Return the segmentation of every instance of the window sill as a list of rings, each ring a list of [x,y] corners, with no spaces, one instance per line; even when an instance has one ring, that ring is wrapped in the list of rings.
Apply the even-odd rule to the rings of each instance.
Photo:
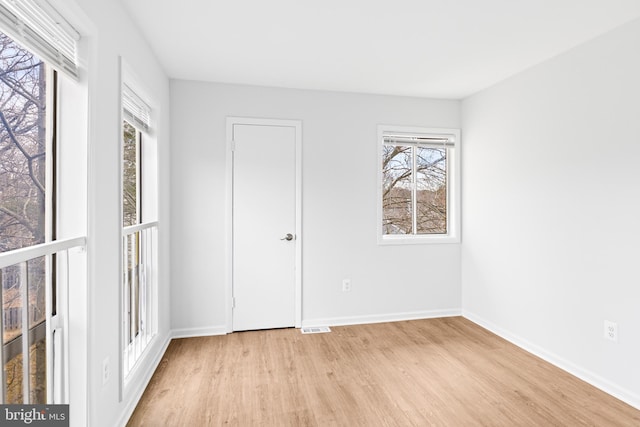
[[[458,236],[450,235],[378,235],[378,245],[395,245],[434,244],[451,244],[460,243],[460,239]]]

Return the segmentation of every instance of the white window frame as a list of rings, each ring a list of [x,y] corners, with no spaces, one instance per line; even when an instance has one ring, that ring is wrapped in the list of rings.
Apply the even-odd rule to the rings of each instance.
[[[0,30],[25,49],[33,53],[46,63],[47,82],[46,167],[46,222],[45,243],[31,246],[1,254],[3,267],[43,256],[48,256],[47,288],[52,291],[51,281],[55,276],[57,299],[56,315],[52,315],[52,295],[48,291],[46,312],[47,360],[46,376],[48,404],[71,404],[72,417],[80,420],[85,419],[86,395],[86,383],[87,346],[85,329],[76,325],[87,325],[86,313],[87,255],[86,251],[87,213],[86,187],[87,183],[86,100],[86,83],[76,78],[76,74],[50,57],[43,46],[34,41],[31,36],[37,25],[16,34],[4,19],[8,16],[2,2],[0,13]],[[57,254],[55,275],[51,272],[52,254]],[[30,6],[32,1],[15,2],[16,7]],[[47,14],[40,11],[40,18],[51,21]],[[22,21],[16,20],[18,28],[26,24]],[[28,370],[24,370],[23,375],[28,377]],[[59,17],[52,20],[60,23]],[[54,49],[57,40],[52,40]],[[54,69],[57,75],[54,83]],[[31,335],[23,332],[23,337]]]
[[[377,234],[377,241],[379,245],[416,244],[451,243],[460,243],[460,225],[461,219],[460,202],[461,198],[460,183],[460,172],[461,168],[460,155],[460,130],[448,128],[435,128],[408,126],[379,125],[377,133],[377,157],[378,161],[377,168],[377,220],[376,224]],[[383,172],[382,168],[383,158],[384,136],[390,134],[400,134],[426,136],[441,136],[446,135],[453,146],[447,148],[447,234],[401,234],[395,235],[383,234]]]
[[[159,313],[158,308],[158,246],[159,224],[157,220],[158,208],[158,169],[157,142],[154,125],[154,112],[147,99],[144,87],[122,58],[120,58],[121,73],[120,162],[119,174],[120,178],[120,220],[122,248],[121,256],[120,317],[122,324],[120,331],[120,348],[119,397],[121,401],[133,392],[152,356],[151,350],[158,340]],[[141,257],[139,266],[143,264],[140,287],[144,287],[146,304],[139,314],[147,319],[144,326],[132,340],[128,341],[124,328],[127,324],[125,320],[127,307],[125,289],[127,282],[125,270],[127,264],[125,244],[125,237],[138,233]],[[136,140],[137,224],[123,227],[123,206],[122,198],[123,186],[122,173],[123,145],[122,141],[124,121],[136,129]]]

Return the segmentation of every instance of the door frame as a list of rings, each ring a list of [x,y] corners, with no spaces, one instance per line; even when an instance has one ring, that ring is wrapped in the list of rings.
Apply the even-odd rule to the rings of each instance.
[[[233,133],[234,125],[246,125],[291,127],[295,129],[295,223],[295,287],[294,291],[295,319],[295,327],[300,329],[302,322],[302,120],[272,119],[230,116],[226,120],[226,248],[226,267],[227,271],[226,278],[226,333],[233,333],[233,287],[234,283],[233,270],[233,244],[234,240],[233,231],[234,220],[233,209],[234,146]]]

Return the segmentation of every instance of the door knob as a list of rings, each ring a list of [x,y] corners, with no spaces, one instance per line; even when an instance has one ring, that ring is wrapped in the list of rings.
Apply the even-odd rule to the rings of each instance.
[[[284,237],[279,240],[284,240],[289,241],[293,240],[293,236],[294,237],[291,233],[289,233]]]

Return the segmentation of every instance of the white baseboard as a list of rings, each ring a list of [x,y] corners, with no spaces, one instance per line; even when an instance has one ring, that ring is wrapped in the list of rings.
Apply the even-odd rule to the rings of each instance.
[[[224,335],[228,333],[226,325],[221,326],[192,328],[175,329],[171,331],[171,338],[181,338],[200,337],[205,336]]]
[[[329,318],[307,319],[302,321],[302,327],[317,326],[339,326],[390,322],[425,319],[447,317],[462,316],[462,311],[458,308],[453,309],[434,310],[414,312],[394,313],[375,315],[356,316]]]
[[[462,316],[471,321],[501,337],[515,345],[565,371],[622,401],[640,410],[640,396],[613,383],[577,365],[526,340],[511,332],[496,325],[489,321],[466,310],[463,310]]]
[[[126,391],[125,396],[122,400],[126,400],[125,405],[117,425],[124,427],[133,413],[146,388],[162,359],[166,351],[171,340],[171,332],[168,332],[163,339],[162,344],[156,354],[146,360],[150,362],[141,365],[141,369],[144,365],[144,370],[137,373],[138,377],[134,383],[129,384],[130,389]]]

